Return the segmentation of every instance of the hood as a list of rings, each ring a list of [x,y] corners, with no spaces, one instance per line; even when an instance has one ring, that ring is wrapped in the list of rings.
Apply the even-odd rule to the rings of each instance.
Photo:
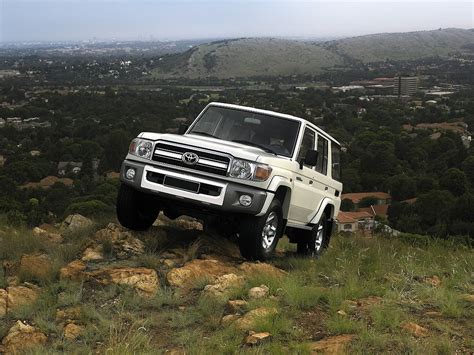
[[[192,146],[230,154],[234,157],[252,161],[256,161],[260,158],[274,157],[274,155],[258,148],[242,144],[199,135],[187,134],[183,135],[169,134],[163,134],[147,132],[143,132],[138,137],[154,140],[164,140],[169,142]]]

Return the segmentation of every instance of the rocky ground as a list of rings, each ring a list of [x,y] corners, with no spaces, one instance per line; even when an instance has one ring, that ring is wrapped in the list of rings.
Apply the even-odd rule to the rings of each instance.
[[[161,215],[150,232],[142,233],[131,232],[114,223],[100,225],[80,215],[71,215],[60,226],[42,225],[30,231],[5,229],[0,231],[0,244],[3,270],[0,276],[0,353],[49,352],[96,353],[228,353],[239,352],[262,353],[427,352],[474,352],[474,284],[473,254],[470,248],[456,246],[444,255],[438,255],[443,245],[431,245],[423,248],[381,238],[335,237],[328,252],[319,260],[296,258],[292,246],[282,241],[276,257],[269,263],[247,262],[241,258],[235,242],[212,233],[204,233],[199,222],[189,219],[169,220]]]

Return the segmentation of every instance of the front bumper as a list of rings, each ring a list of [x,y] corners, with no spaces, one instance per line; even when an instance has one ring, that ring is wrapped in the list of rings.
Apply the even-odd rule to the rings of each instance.
[[[182,203],[188,203],[195,206],[213,209],[224,212],[250,214],[255,215],[260,214],[268,205],[274,194],[271,192],[217,178],[210,178],[145,163],[126,159],[122,164],[120,176],[121,182],[139,190],[159,196],[169,201],[178,201]],[[245,194],[252,197],[252,202],[250,206],[242,206],[239,202],[240,196]],[[135,170],[135,175],[132,181],[126,178],[126,171],[131,168]],[[191,191],[191,187],[197,187],[197,191]],[[171,180],[173,183],[166,183]]]

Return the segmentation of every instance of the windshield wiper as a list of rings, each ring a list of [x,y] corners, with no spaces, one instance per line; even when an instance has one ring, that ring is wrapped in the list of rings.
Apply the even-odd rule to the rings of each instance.
[[[192,131],[190,132],[188,133],[190,134],[194,134],[206,136],[218,139],[221,139],[209,133],[200,131]]]
[[[277,153],[271,149],[260,144],[244,140],[232,140],[232,142],[239,143],[247,145],[254,146],[272,154],[277,155]]]

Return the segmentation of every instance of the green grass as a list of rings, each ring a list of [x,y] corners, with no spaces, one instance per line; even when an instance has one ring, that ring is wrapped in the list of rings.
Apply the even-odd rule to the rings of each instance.
[[[177,232],[156,228],[139,235],[146,247],[146,253],[136,258],[121,262],[131,266],[141,266],[158,270],[161,286],[153,298],[142,298],[128,287],[92,285],[88,283],[60,281],[57,272],[59,267],[78,257],[98,226],[81,233],[67,235],[65,244],[46,246],[37,242],[27,230],[9,230],[0,241],[0,254],[16,262],[22,254],[40,251],[50,255],[54,266],[49,276],[39,280],[27,275],[20,275],[22,280],[31,281],[41,286],[43,291],[35,303],[12,312],[0,322],[0,339],[17,318],[30,322],[49,335],[45,348],[34,349],[31,353],[69,353],[84,354],[105,352],[114,354],[163,353],[170,348],[179,348],[190,354],[224,353],[261,354],[309,354],[310,343],[323,337],[352,333],[355,337],[350,346],[350,353],[422,353],[445,354],[469,352],[474,348],[474,305],[461,299],[461,295],[474,293],[472,274],[474,267],[474,252],[465,244],[419,237],[404,236],[400,238],[375,237],[371,238],[335,236],[324,256],[317,260],[294,257],[294,246],[284,242],[279,247],[287,250],[288,256],[274,258],[271,263],[286,270],[287,275],[279,276],[258,273],[246,276],[246,282],[221,297],[205,296],[201,290],[213,280],[208,277],[195,279],[189,290],[179,290],[169,287],[166,282],[166,267],[159,262],[167,245],[166,234]],[[279,313],[257,320],[253,330],[271,332],[272,340],[258,347],[246,347],[242,345],[247,333],[220,323],[228,299],[248,300],[247,311],[261,307],[276,307]],[[85,333],[76,341],[72,342],[62,338],[63,325],[56,320],[56,309],[81,305],[81,313],[77,322],[85,326]],[[184,241],[190,233],[180,231],[185,237],[175,249],[181,261],[192,260],[203,250],[211,254],[205,239],[192,243]],[[428,329],[428,337],[415,338],[401,328],[405,321],[414,322]],[[250,300],[247,295],[249,288],[266,284],[270,290],[269,298]],[[438,287],[423,280],[436,275],[442,282]],[[0,268],[0,288],[8,285]],[[437,317],[425,316],[426,311],[441,312]]]

